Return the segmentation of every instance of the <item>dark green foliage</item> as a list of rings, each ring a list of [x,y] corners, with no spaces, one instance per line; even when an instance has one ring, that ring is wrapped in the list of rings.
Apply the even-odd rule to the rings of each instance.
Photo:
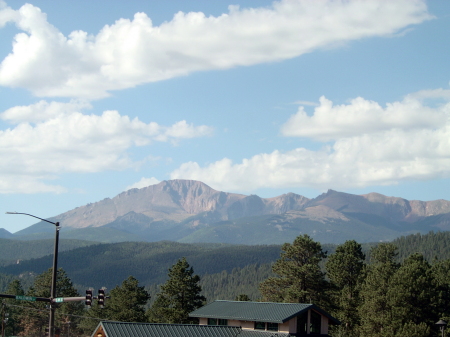
[[[20,321],[23,316],[23,310],[20,306],[20,301],[13,299],[3,299],[4,306],[4,310],[9,314],[5,329],[5,335],[15,336],[22,331]],[[5,293],[12,295],[25,295],[21,282],[18,280],[14,280],[9,284],[7,289]]]
[[[114,321],[129,322],[146,322],[145,307],[150,297],[150,296],[143,286],[139,286],[139,281],[131,276],[118,285],[109,293],[110,298],[106,299],[104,308],[100,308],[97,303],[97,301],[94,301],[92,308],[88,310],[85,315],[92,318],[83,319],[80,325],[80,329],[84,331],[86,334],[90,334],[100,322],[94,318],[100,318]]]
[[[169,278],[165,284],[161,286],[161,291],[157,296],[156,300],[148,311],[148,317],[151,322],[162,323],[191,323],[196,321],[188,317],[189,313],[204,305],[206,301],[205,297],[201,295],[201,286],[199,285],[200,277],[194,274],[194,269],[187,263],[186,258],[182,258],[174,265],[169,270],[168,276]]]
[[[131,242],[112,244],[100,244],[59,253],[59,263],[70,275],[74,283],[86,287],[93,286],[97,288],[104,286],[110,289],[130,275],[134,276],[146,285],[163,283],[167,278],[167,271],[180,257],[185,256],[193,265],[198,266],[195,271],[201,275],[219,273],[225,270],[229,273],[235,268],[242,268],[248,265],[270,263],[276,260],[280,252],[280,246],[255,246],[212,244],[185,244],[165,241],[155,243]],[[0,269],[0,273],[19,275],[25,272],[41,273],[52,265],[52,255],[41,258],[24,261],[18,265],[10,265]]]
[[[324,302],[327,285],[324,277],[324,273],[320,270],[319,263],[326,257],[326,253],[322,251],[320,243],[314,241],[306,234],[296,238],[292,244],[286,242],[282,247],[282,252],[280,258],[274,264],[272,270],[278,277],[271,277],[260,284],[260,290],[263,296],[264,300],[278,302],[311,303],[315,303],[319,305]]]
[[[239,294],[247,294],[251,299],[256,300],[261,299],[261,294],[259,291],[259,284],[268,278],[274,276],[271,264],[265,264],[261,265],[253,264],[242,268],[234,268],[231,272],[223,271],[220,273],[203,275],[200,282],[202,289],[202,294],[211,302],[215,300],[234,300]]]
[[[415,234],[401,237],[393,241],[393,244],[398,247],[398,256],[400,261],[402,261],[413,253],[421,253],[427,261],[431,263],[436,257],[440,260],[450,259],[450,232],[430,232],[427,234]]]
[[[143,286],[139,286],[139,281],[130,275],[120,286],[117,286],[111,290],[110,295],[111,298],[107,300],[106,310],[108,313],[108,318],[111,320],[129,322],[146,322],[145,310],[145,306],[150,298],[148,293]]]
[[[392,307],[389,299],[387,295],[390,287],[390,281],[392,277],[398,269],[398,264],[394,261],[396,254],[396,247],[392,244],[382,243],[371,250],[371,265],[368,266],[366,276],[361,289],[361,294],[362,303],[359,307],[359,312],[361,319],[360,331],[363,336],[390,336],[387,332],[392,320]]]
[[[435,288],[433,282],[433,276],[431,272],[431,267],[421,254],[416,253],[407,258],[392,277],[390,283],[387,295],[392,312],[391,321],[393,326],[397,328],[403,326],[407,323],[417,325],[421,323],[432,325],[438,316],[432,304],[435,298]]]
[[[338,329],[345,332],[349,336],[355,335],[355,330],[359,324],[359,315],[357,309],[360,304],[359,289],[359,285],[363,277],[363,269],[365,265],[365,256],[362,251],[361,245],[355,241],[347,241],[343,244],[338,246],[335,253],[329,256],[326,266],[327,274],[330,280],[336,287],[335,291],[331,292],[338,309],[334,313],[337,318],[343,323]]]
[[[325,269],[333,288],[328,288],[326,283],[320,286],[320,298],[306,297],[305,301],[314,303],[330,311],[345,324],[332,332],[332,336],[426,336],[437,332],[432,323],[440,319],[450,319],[450,232],[432,233],[425,235],[412,235],[395,240],[395,244],[399,244],[400,249],[396,250],[393,244],[361,245],[351,240],[340,246],[326,245],[326,250],[333,252],[326,261],[323,257],[323,252],[316,257],[317,267],[310,269],[319,273],[317,278],[321,282]],[[280,255],[280,246],[240,246],[221,244],[182,244],[174,242],[142,243],[101,244],[60,253],[60,265],[70,270],[69,275],[75,274],[76,282],[83,291],[88,286],[105,286],[112,288],[130,275],[140,280],[147,290],[156,296],[158,289],[157,285],[167,280],[167,269],[184,255],[201,277],[199,284],[202,288],[201,294],[211,301],[217,299],[234,300],[244,293],[253,300],[261,300],[261,295],[258,290],[258,284],[270,278],[281,279],[272,273],[272,265]],[[47,269],[52,263],[50,256],[27,261],[1,268],[0,283],[4,294],[13,280],[19,280],[24,289],[28,289],[35,275]],[[82,314],[97,318],[107,318],[112,299],[106,301],[105,310],[94,307]],[[58,315],[58,325],[66,328],[65,319],[72,321],[71,332],[76,332],[77,319],[66,314],[65,318]],[[96,318],[81,322],[87,335],[99,323]],[[280,287],[279,292],[289,300],[297,301],[295,291]],[[288,252],[295,247],[295,243],[283,245],[284,262],[289,266],[294,259],[286,258]],[[25,307],[37,306],[33,303],[23,301],[7,300]],[[10,306],[8,310],[21,309],[31,319],[40,313],[28,314],[29,310]],[[43,327],[48,326],[48,310],[43,310]],[[364,259],[363,251],[368,256],[362,274],[360,268]],[[161,299],[160,306],[170,306],[169,302]],[[9,316],[11,324],[8,329],[13,333],[13,317]],[[32,323],[24,321],[20,326],[26,327]],[[41,241],[51,248],[53,243]],[[37,289],[35,283],[28,293]],[[50,284],[43,289],[50,292]],[[21,288],[14,282],[16,291]],[[332,298],[332,306],[326,300]],[[281,295],[279,301],[286,301]],[[423,253],[423,257],[414,253]],[[300,276],[301,269],[296,269]]]
[[[42,311],[30,310],[24,309],[22,318],[20,319],[24,335],[31,335],[43,329],[48,323],[48,311],[45,302],[33,302],[23,301],[22,305],[31,309],[39,309]],[[70,321],[76,324],[78,319],[71,315],[80,315],[83,310],[83,304],[79,302],[69,302],[67,303],[61,303],[56,311],[55,326],[61,328]],[[25,294],[29,296],[40,297],[50,297],[50,293],[52,273],[52,269],[49,270],[37,276],[32,287]],[[56,293],[57,297],[71,297],[80,296],[63,269],[60,268],[57,273]]]
[[[0,293],[4,293],[8,287],[9,284],[17,278],[16,276],[12,275],[4,274],[0,274]]]
[[[435,309],[437,313],[440,318],[446,317],[447,319],[450,318],[450,259],[439,261],[434,261],[431,269],[431,273],[433,276],[433,284],[435,288],[436,294],[435,304],[436,308]]]
[[[54,244],[54,239],[26,241],[23,241],[8,239],[0,239],[0,255],[1,259],[0,261],[1,265],[15,264],[20,260],[24,260],[34,258],[38,258],[47,255],[53,254]],[[61,252],[75,249],[81,247],[86,247],[94,244],[94,242],[78,240],[60,240],[59,245],[59,251]]]

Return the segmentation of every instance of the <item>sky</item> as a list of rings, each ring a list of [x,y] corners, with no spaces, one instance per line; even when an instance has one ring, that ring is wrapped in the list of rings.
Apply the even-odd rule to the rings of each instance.
[[[284,1],[222,0],[171,1],[67,0],[0,1],[0,206],[0,227],[13,233],[37,222],[31,217],[3,214],[10,210],[48,218],[89,203],[112,197],[131,188],[141,188],[169,179],[191,179],[201,181],[217,190],[271,198],[291,191],[312,199],[330,189],[354,194],[377,193],[413,200],[450,199],[450,4],[447,0],[364,0],[288,0]]]

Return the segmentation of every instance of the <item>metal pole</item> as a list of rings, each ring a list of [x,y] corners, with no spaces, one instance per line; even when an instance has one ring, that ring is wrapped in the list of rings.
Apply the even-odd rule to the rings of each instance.
[[[50,298],[51,300],[50,305],[49,328],[49,333],[50,337],[55,337],[55,327],[54,323],[55,319],[55,312],[57,304],[52,301],[56,298],[56,293],[57,271],[58,254],[59,236],[59,229],[60,231],[59,221],[55,223],[55,227],[56,225],[55,238],[54,252],[53,261],[52,273],[51,294]]]
[[[2,302],[2,337],[5,337],[5,304],[6,303]]]
[[[56,291],[57,269],[58,254],[59,234],[60,226],[59,222],[55,222],[38,217],[27,213],[11,212],[6,212],[6,214],[18,214],[27,215],[52,224],[56,226],[55,241],[53,261],[52,277],[51,290],[50,303],[49,326],[49,337],[55,337],[55,325],[54,327],[56,305],[53,301],[56,297]]]

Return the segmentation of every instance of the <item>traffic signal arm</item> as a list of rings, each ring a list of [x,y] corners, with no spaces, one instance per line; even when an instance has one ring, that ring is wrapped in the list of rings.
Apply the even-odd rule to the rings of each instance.
[[[19,300],[32,301],[36,301],[51,302],[51,300],[50,298],[40,297],[27,296],[17,295],[4,294],[0,294],[0,298],[9,298]]]
[[[52,303],[72,302],[74,302],[79,301],[77,302],[84,301],[85,299],[85,297],[60,297],[58,298],[54,298],[52,301]]]

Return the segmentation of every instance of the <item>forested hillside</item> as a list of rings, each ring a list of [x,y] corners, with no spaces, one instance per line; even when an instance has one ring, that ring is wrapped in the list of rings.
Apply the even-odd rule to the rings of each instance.
[[[166,281],[168,267],[180,258],[185,257],[202,278],[201,282],[208,299],[232,299],[240,293],[244,293],[255,299],[259,297],[258,286],[259,282],[271,274],[270,265],[279,257],[281,246],[256,246],[213,244],[185,244],[165,241],[153,243],[139,243],[135,242],[108,244],[99,244],[63,251],[59,255],[59,266],[63,268],[80,290],[90,286],[97,287],[105,286],[112,288],[131,275],[139,279],[142,284],[148,287],[151,293],[155,293],[156,285]],[[0,240],[0,253],[15,263],[0,268],[0,291],[4,291],[11,280],[20,275],[24,286],[30,285],[34,275],[44,272],[52,265],[52,255],[38,256],[51,253],[53,248],[53,240],[33,241],[24,243],[10,240]],[[431,232],[425,235],[418,234],[401,237],[393,242],[398,248],[398,263],[414,252],[423,253],[425,258],[431,263],[434,258],[443,259],[450,259],[450,232]],[[62,249],[70,249],[70,247],[90,243],[70,240],[62,240],[61,245]],[[366,255],[366,262],[370,260],[370,248],[376,244],[365,244],[361,246]],[[335,253],[336,245],[321,245],[328,255]],[[23,260],[17,266],[15,256]],[[320,262],[323,268],[326,261]],[[40,258],[29,259],[32,256]]]
[[[322,245],[306,235],[297,237],[293,244],[287,243],[282,246],[255,246],[216,244],[185,244],[173,242],[97,244],[60,253],[60,266],[73,294],[76,288],[82,295],[88,286],[99,288],[105,285],[114,295],[123,297],[121,287],[131,287],[142,294],[140,319],[151,319],[160,305],[157,301],[168,276],[169,268],[183,260],[191,266],[202,289],[201,296],[208,302],[218,299],[236,300],[241,299],[314,303],[326,309],[345,323],[332,332],[332,336],[378,336],[381,328],[388,332],[387,336],[429,337],[433,332],[433,322],[450,316],[448,301],[450,297],[450,232],[431,233],[424,235],[411,235],[400,238],[391,243],[366,244],[362,245],[354,241],[348,241],[341,245]],[[44,279],[48,281],[52,255],[0,267],[0,287],[3,292],[22,287],[24,293],[32,294],[37,283],[42,290],[49,291],[41,284]],[[95,307],[82,315],[121,320],[119,316],[113,316],[113,311],[100,311]],[[92,330],[93,320],[75,320],[81,329]],[[128,303],[129,299],[117,299],[116,303]],[[142,316],[146,307],[149,316]],[[308,257],[298,260],[299,255]]]
[[[279,256],[280,246],[255,246],[212,244],[185,244],[165,241],[153,243],[140,243],[134,242],[110,244],[99,244],[60,253],[58,265],[66,271],[74,283],[81,286],[107,287],[112,288],[126,278],[132,275],[145,285],[163,283],[166,278],[168,269],[178,258],[185,257],[200,275],[219,273],[223,271],[231,272],[235,268],[242,268],[252,264],[262,264],[274,262]],[[19,264],[10,265],[0,268],[0,273],[19,275],[28,272],[38,274],[48,269],[52,264],[52,255],[40,258],[23,261]]]
[[[413,253],[421,253],[430,263],[436,258],[440,260],[446,259],[450,259],[450,232],[431,232],[425,235],[421,234],[417,234],[401,237],[393,241],[393,244],[398,247],[398,257],[399,261],[403,260]]]
[[[23,241],[7,239],[0,239],[0,265],[5,265],[18,262],[18,260],[24,260],[42,257],[53,253],[54,247],[54,239],[50,239],[27,241]],[[60,252],[72,250],[76,248],[89,246],[97,243],[92,241],[78,240],[69,240],[61,239],[59,242],[59,250]]]

